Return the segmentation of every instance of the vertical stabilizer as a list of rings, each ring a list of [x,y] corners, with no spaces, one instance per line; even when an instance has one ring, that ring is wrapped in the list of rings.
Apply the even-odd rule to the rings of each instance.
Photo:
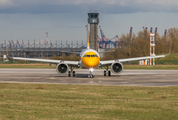
[[[89,34],[88,25],[88,21],[87,24],[87,49],[90,49],[89,44]]]

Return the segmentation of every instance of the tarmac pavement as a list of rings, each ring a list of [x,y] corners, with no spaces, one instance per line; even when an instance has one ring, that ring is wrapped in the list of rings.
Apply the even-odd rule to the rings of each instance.
[[[71,84],[92,85],[104,85],[133,86],[178,86],[178,70],[123,70],[119,75],[115,75],[111,73],[112,76],[103,76],[104,72],[103,74],[104,69],[97,69],[93,71],[94,78],[88,78],[88,73],[89,73],[87,69],[79,69],[75,70],[76,72],[76,76],[74,77],[67,77],[67,75],[58,75],[55,69],[17,69],[11,68],[13,69],[5,68],[0,68],[0,83],[27,83],[48,84]]]

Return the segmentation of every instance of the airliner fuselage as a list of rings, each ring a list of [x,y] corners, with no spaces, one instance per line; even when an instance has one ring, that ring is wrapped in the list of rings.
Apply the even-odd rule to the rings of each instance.
[[[99,53],[95,50],[91,49],[86,49],[82,51],[80,55],[81,59],[81,63],[80,61],[81,67],[83,67],[89,69],[94,69],[98,67],[100,62],[100,57]]]

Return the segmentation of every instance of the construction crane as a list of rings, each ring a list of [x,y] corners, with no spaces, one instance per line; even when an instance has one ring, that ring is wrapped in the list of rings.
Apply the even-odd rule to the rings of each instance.
[[[117,48],[118,44],[120,40],[118,36],[119,35],[117,35],[111,39],[107,38],[106,37],[104,34],[104,33],[101,28],[101,26],[99,26],[101,35],[101,39],[99,43],[101,47],[102,45],[102,48],[113,48],[111,47]]]
[[[16,47],[17,46],[20,48],[21,47],[18,40],[17,41],[16,45],[17,43]]]

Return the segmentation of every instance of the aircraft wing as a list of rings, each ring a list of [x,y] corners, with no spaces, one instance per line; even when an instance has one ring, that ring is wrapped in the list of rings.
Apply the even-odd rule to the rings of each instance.
[[[60,63],[65,63],[69,65],[71,65],[78,66],[79,62],[80,61],[69,61],[59,60],[45,59],[29,58],[17,57],[12,57],[12,59],[17,60],[21,60],[34,61],[40,62],[51,63],[57,64]]]
[[[149,59],[154,58],[159,58],[167,56],[165,55],[159,55],[157,56],[151,56],[143,57],[129,58],[122,59],[110,60],[104,61],[100,61],[101,66],[108,65],[109,65],[115,62],[121,62],[119,63],[129,62],[136,61]]]

